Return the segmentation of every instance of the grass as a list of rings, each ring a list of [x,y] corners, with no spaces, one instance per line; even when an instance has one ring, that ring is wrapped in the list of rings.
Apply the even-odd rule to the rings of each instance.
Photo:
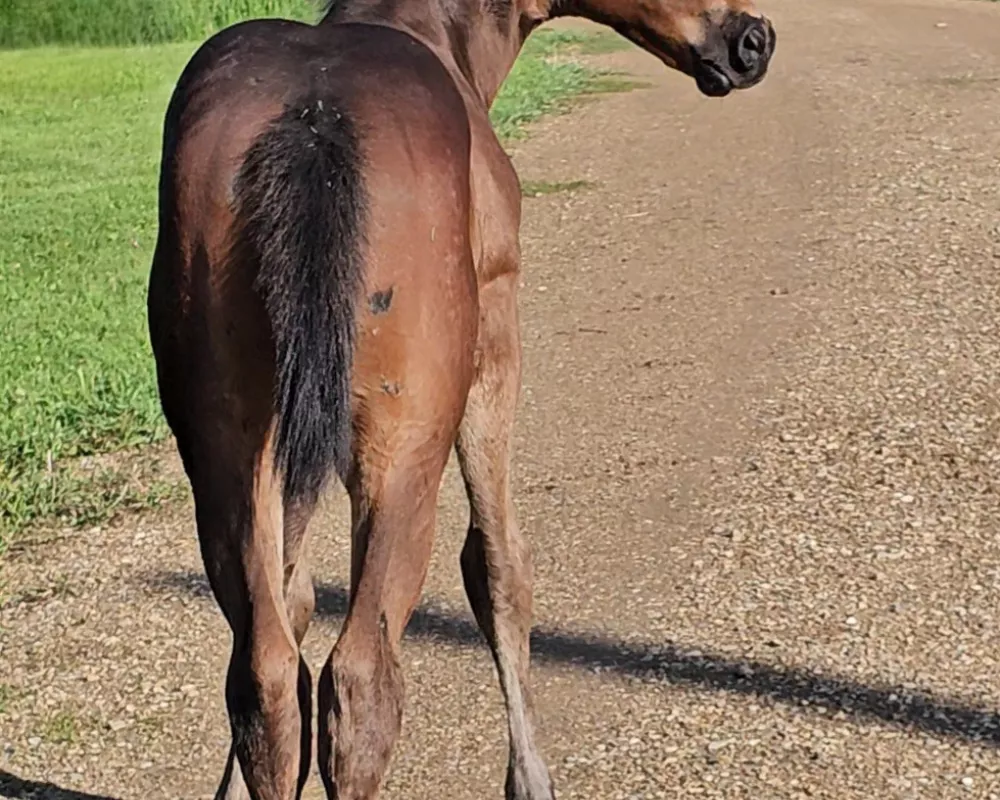
[[[216,30],[240,20],[257,17],[315,18],[318,5],[308,0],[3,0],[0,4],[0,48],[6,49],[58,44],[117,46],[200,40]]]
[[[0,317],[3,321],[4,358],[0,362],[0,540],[40,516],[60,516],[70,523],[99,521],[116,504],[135,504],[138,497],[124,493],[113,469],[80,472],[67,469],[66,459],[121,450],[152,442],[164,433],[153,383],[144,312],[146,277],[155,231],[155,184],[162,114],[176,76],[195,46],[188,44],[108,50],[28,50],[0,53],[0,198]]]
[[[619,34],[608,29],[603,29],[582,36],[574,33],[567,34],[570,40],[569,44],[581,55],[600,55],[624,51],[634,47],[632,43]]]
[[[144,458],[102,458],[103,454],[133,453],[167,435],[156,393],[145,319],[146,280],[156,231],[156,185],[163,112],[176,78],[197,44],[190,43],[108,49],[44,48],[0,52],[0,259],[0,326],[4,355],[0,362],[0,554],[15,534],[40,521],[74,525],[93,525],[125,511],[163,503],[177,490]],[[574,61],[571,55],[595,46],[587,35],[543,30],[531,38],[493,107],[492,118],[500,136],[509,140],[523,135],[526,125],[544,115],[568,109],[573,97],[623,87],[619,78],[599,74]]]
[[[525,135],[527,125],[547,114],[564,112],[572,107],[572,100],[584,96],[633,88],[626,79],[615,73],[594,70],[576,60],[577,56],[609,52],[631,46],[617,34],[589,34],[563,30],[546,30],[535,34],[529,39],[491,110],[491,119],[500,139],[513,140]]]
[[[559,182],[522,180],[521,184],[522,196],[527,197],[539,197],[548,195],[572,192],[593,187],[591,182],[584,180],[563,181]]]
[[[61,711],[48,720],[41,731],[42,737],[47,741],[54,744],[72,744],[78,739],[79,725],[75,716],[67,711]]]

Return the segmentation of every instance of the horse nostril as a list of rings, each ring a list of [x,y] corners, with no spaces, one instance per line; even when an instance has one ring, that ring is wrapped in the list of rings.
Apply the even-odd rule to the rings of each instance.
[[[736,41],[733,54],[733,67],[742,72],[747,72],[754,68],[764,55],[767,44],[767,34],[764,25],[758,21],[749,26]]]

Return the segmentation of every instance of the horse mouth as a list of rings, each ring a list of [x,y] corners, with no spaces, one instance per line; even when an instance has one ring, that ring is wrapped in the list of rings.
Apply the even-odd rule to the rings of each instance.
[[[726,97],[733,89],[733,82],[720,68],[711,61],[699,60],[696,65],[694,78],[699,89],[704,95],[711,97]]]

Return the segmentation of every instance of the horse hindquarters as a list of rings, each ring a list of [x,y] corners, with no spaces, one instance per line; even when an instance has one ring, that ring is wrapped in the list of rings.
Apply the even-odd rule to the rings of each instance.
[[[177,441],[194,494],[199,541],[212,589],[233,631],[233,650],[225,689],[234,742],[218,797],[291,799],[301,792],[309,764],[311,681],[297,650],[313,608],[312,585],[301,553],[308,519],[329,472],[349,462],[350,382],[355,296],[360,290],[361,262],[358,250],[364,207],[357,148],[348,119],[337,112],[334,98],[312,99],[289,108],[252,141],[232,182],[235,204],[216,202],[208,219],[185,206],[183,190],[167,191],[149,293],[150,328],[164,413]],[[163,163],[177,186],[199,185],[192,163],[176,152]],[[179,242],[200,242],[186,260]]]

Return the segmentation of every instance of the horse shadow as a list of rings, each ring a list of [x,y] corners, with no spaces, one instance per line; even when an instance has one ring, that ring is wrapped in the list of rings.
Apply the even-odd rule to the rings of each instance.
[[[58,786],[54,784],[24,779],[0,769],[0,796],[14,800],[118,800],[113,797],[80,792]]]
[[[918,731],[992,749],[1000,748],[1000,712],[896,685],[873,686],[844,677],[823,675],[751,660],[736,660],[700,647],[683,647],[677,644],[633,643],[539,626],[531,633],[532,661],[542,665],[559,665],[601,673],[611,673],[658,685],[669,684],[759,698],[767,701],[791,705],[808,714],[821,708],[834,713],[841,711],[858,721]],[[462,647],[486,647],[480,631],[471,617],[459,616],[424,604],[415,611],[405,633],[409,638]],[[14,800],[118,800],[112,797],[79,792],[49,783],[26,780],[0,769],[0,796]],[[153,575],[148,582],[163,591],[184,591],[207,600],[212,596],[206,580],[199,574],[182,572]],[[348,608],[348,590],[337,584],[317,585],[317,615],[333,619],[345,616]]]
[[[593,672],[610,673],[654,684],[670,684],[740,695],[793,706],[806,713],[843,713],[855,720],[918,731],[990,748],[1000,747],[1000,713],[994,709],[972,705],[927,691],[894,685],[870,685],[843,676],[818,674],[813,670],[793,669],[755,660],[737,660],[696,645],[624,642],[583,633],[574,633],[537,625],[531,636],[532,659],[535,664],[568,666]],[[414,613],[406,631],[407,638],[433,641],[460,647],[486,647],[480,631],[471,617],[459,616],[424,603]],[[317,615],[330,618],[344,617],[348,609],[348,592],[342,585],[320,584],[317,588]],[[212,597],[206,579],[194,573],[168,573],[154,576],[151,582],[167,590],[183,589],[200,597]]]

